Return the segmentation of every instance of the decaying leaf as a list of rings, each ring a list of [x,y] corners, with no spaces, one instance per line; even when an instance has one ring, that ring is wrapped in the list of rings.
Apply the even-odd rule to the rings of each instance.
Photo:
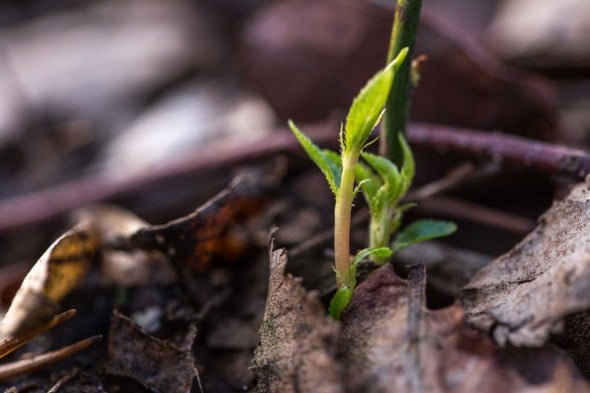
[[[207,270],[213,257],[232,260],[243,254],[247,246],[244,240],[231,231],[231,225],[245,220],[260,212],[265,205],[269,195],[269,191],[277,180],[274,176],[268,176],[256,171],[250,171],[237,176],[229,186],[192,213],[163,225],[150,226],[138,230],[130,239],[132,247],[142,249],[161,250],[178,263],[189,266],[199,273]]]
[[[531,350],[497,348],[492,341],[464,325],[462,308],[458,304],[436,311],[427,310],[424,306],[424,269],[412,268],[408,282],[396,276],[391,266],[384,266],[371,274],[368,279],[358,286],[349,306],[342,315],[342,330],[339,341],[339,352],[345,367],[345,382],[349,392],[400,392],[443,393],[542,392],[589,392],[588,386],[568,359],[549,347]]]
[[[0,325],[0,338],[11,338],[25,335],[39,326],[45,324],[57,314],[60,300],[79,284],[89,268],[98,251],[98,242],[95,232],[87,227],[80,226],[69,231],[56,240],[33,266],[23,281]]]
[[[111,375],[130,378],[136,381],[146,388],[156,392],[179,393],[187,393],[191,391],[193,381],[198,375],[191,352],[192,340],[190,345],[185,348],[179,348],[173,344],[151,336],[141,331],[131,320],[115,311],[112,317],[110,327],[107,360],[105,367],[105,372]]]
[[[176,278],[175,273],[167,256],[158,250],[130,250],[128,245],[129,237],[143,228],[149,227],[148,223],[129,211],[117,206],[101,204],[95,204],[76,210],[72,215],[72,221],[91,226],[95,229],[100,241],[102,252],[100,267],[102,277],[108,280],[113,281],[121,285],[141,285],[147,283],[170,283]]]
[[[263,321],[260,330],[260,342],[255,352],[253,366],[258,382],[256,388],[257,392],[326,392],[343,392],[341,368],[335,358],[335,347],[338,330],[337,324],[327,316],[324,306],[320,303],[317,293],[312,292],[308,293],[301,285],[301,280],[289,275],[285,276],[285,268],[287,261],[286,250],[270,251],[271,269],[268,298]]]
[[[564,316],[590,309],[590,178],[584,183],[577,185],[564,200],[555,203],[540,219],[539,225],[513,249],[480,270],[464,288],[463,298],[468,322],[483,330],[490,331],[499,344],[510,343],[514,345],[541,346],[554,333],[561,329]]]

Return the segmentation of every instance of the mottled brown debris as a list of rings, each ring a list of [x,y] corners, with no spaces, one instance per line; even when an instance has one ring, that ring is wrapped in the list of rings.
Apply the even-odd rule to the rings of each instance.
[[[315,292],[307,292],[301,285],[301,280],[285,274],[285,266],[288,260],[285,249],[271,251],[271,269],[268,298],[263,322],[260,331],[260,343],[255,352],[253,367],[258,379],[256,392],[313,392],[332,393],[343,392],[341,368],[335,358],[335,353],[338,330],[337,324],[327,316],[326,311]]]
[[[515,247],[480,270],[464,288],[463,298],[468,322],[483,330],[492,332],[496,341],[502,345],[508,343],[518,346],[539,346],[546,342],[552,333],[561,332],[565,316],[590,309],[590,178],[583,183],[577,185],[564,200],[557,202],[540,218],[538,226]]]
[[[391,266],[384,266],[376,271],[357,288],[350,305],[343,314],[339,350],[345,369],[345,384],[349,392],[464,393],[525,392],[588,392],[588,386],[568,359],[550,347],[531,350],[498,348],[491,340],[463,324],[463,310],[458,304],[436,311],[427,310],[423,304],[424,275],[420,267],[415,269],[407,282],[395,275]]]

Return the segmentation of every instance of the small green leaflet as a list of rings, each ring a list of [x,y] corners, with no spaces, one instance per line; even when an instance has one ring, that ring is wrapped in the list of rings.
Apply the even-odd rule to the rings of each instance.
[[[329,159],[323,151],[317,146],[289,119],[288,125],[307,154],[323,173],[332,191],[336,196],[340,184],[341,174],[337,169],[333,161]]]
[[[401,195],[403,196],[411,186],[415,173],[415,163],[412,151],[404,137],[400,132],[399,137],[400,144],[403,152],[403,166],[401,172]]]
[[[331,300],[329,307],[329,313],[334,320],[340,320],[341,314],[344,309],[350,302],[353,293],[353,289],[346,287],[340,287],[336,292]]]
[[[418,220],[411,223],[400,231],[392,244],[391,249],[396,252],[406,248],[413,244],[449,235],[455,232],[457,228],[455,223],[451,222],[427,219]]]
[[[386,67],[375,75],[365,86],[354,99],[347,116],[345,127],[344,143],[345,151],[359,153],[363,147],[371,132],[381,118],[384,108],[395,74],[407,55],[408,49],[404,48],[395,59]]]

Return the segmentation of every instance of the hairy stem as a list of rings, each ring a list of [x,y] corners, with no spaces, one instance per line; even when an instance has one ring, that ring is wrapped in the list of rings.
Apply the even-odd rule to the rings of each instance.
[[[345,286],[351,287],[349,280],[348,273],[350,266],[350,228],[352,204],[354,185],[354,168],[358,159],[358,154],[356,157],[349,154],[343,157],[342,166],[342,174],[340,186],[336,199],[335,210],[335,230],[334,235],[335,265],[337,273],[337,284],[338,288]]]
[[[400,168],[402,164],[402,150],[398,137],[398,133],[406,134],[406,127],[410,104],[411,85],[409,80],[412,55],[419,23],[422,0],[398,0],[395,13],[387,59],[387,65],[396,57],[403,48],[408,47],[409,52],[396,74],[385,106],[386,110],[383,121],[382,134],[380,145],[380,154],[388,158]]]

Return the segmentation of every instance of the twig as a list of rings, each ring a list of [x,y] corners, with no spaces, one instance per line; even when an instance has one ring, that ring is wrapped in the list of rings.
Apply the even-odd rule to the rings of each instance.
[[[500,229],[518,235],[523,235],[531,231],[535,225],[535,221],[519,216],[478,204],[456,198],[441,196],[436,196],[422,202],[419,207],[422,210],[441,212],[446,216],[457,219],[463,219],[482,224],[486,226]]]
[[[75,315],[76,311],[75,309],[70,309],[55,316],[46,323],[36,328],[21,336],[17,337],[0,338],[0,359],[26,343],[33,338],[69,320]]]
[[[284,151],[299,152],[297,142],[291,134],[277,130],[273,135],[265,138],[264,142],[259,141],[240,147],[225,148],[213,151],[205,151],[197,157],[192,157],[144,174],[124,179],[116,179],[92,176],[29,194],[0,201],[0,233],[44,222],[82,205],[94,202],[108,200],[127,195],[136,194],[167,181],[183,176],[203,174],[215,169],[228,168],[256,160],[261,161]],[[535,169],[549,175],[564,175],[577,179],[582,179],[590,173],[590,154],[582,150],[529,140],[511,135],[499,134],[434,125],[415,123],[409,129],[408,139],[414,146],[446,153],[451,152],[478,158],[487,158],[500,165],[507,167]],[[338,129],[331,124],[322,123],[305,127],[311,130],[310,136],[320,145],[334,148]]]
[[[98,335],[83,340],[55,351],[50,352],[30,358],[2,365],[0,365],[0,381],[2,381],[27,373],[35,371],[39,369],[68,358],[98,341],[103,337]]]
[[[255,160],[260,161],[274,156],[281,151],[298,151],[297,142],[290,132],[276,130],[273,135],[265,137],[263,141],[256,141],[246,145],[210,150],[205,149],[198,154],[157,169],[150,170],[140,174],[125,178],[115,178],[93,175],[74,181],[29,194],[0,201],[0,233],[49,220],[80,206],[94,202],[107,200],[143,191],[167,181],[188,175],[195,176],[217,169],[230,168]],[[310,125],[310,136],[321,145],[335,143],[337,132],[333,126],[325,124]]]
[[[516,168],[531,168],[549,175],[566,175],[582,179],[590,173],[590,154],[583,150],[536,141],[516,136],[498,133],[422,124],[414,124],[408,139],[414,146],[437,150],[441,153],[458,153],[481,159],[487,159],[500,166]]]
[[[76,366],[74,366],[71,370],[59,379],[47,392],[48,393],[57,393],[60,388],[75,377],[81,371],[80,367]]]

